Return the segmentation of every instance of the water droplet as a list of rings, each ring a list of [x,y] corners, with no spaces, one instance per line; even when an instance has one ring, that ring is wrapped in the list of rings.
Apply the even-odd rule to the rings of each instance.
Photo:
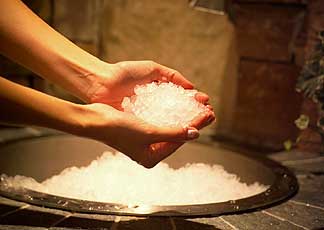
[[[230,204],[235,204],[237,202],[234,200],[230,200],[230,202],[229,200]]]
[[[140,205],[130,204],[126,207],[131,208],[138,208],[139,206]]]
[[[25,198],[28,200],[32,201],[33,199],[33,197],[29,195],[25,195]]]
[[[56,203],[62,206],[66,206],[68,203],[69,202],[64,200],[60,200]]]
[[[270,189],[269,189],[265,191],[265,195],[268,196],[271,194],[272,190]]]
[[[234,210],[239,210],[241,208],[237,205],[235,205],[234,208]]]
[[[283,174],[283,178],[287,178],[289,176],[287,174]]]

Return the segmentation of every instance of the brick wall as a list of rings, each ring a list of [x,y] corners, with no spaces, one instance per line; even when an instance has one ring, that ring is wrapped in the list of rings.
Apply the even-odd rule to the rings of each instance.
[[[305,1],[284,0],[286,1],[275,0],[253,1],[245,0],[234,1],[234,6],[235,22],[237,30],[238,43],[240,58],[240,74],[238,84],[238,93],[233,130],[228,136],[236,141],[256,147],[260,147],[273,150],[282,149],[284,141],[290,139],[294,140],[298,134],[298,131],[294,124],[294,120],[299,117],[301,104],[301,96],[295,92],[295,85],[300,69],[298,62],[303,63],[303,50],[304,44],[303,33],[306,9]]]

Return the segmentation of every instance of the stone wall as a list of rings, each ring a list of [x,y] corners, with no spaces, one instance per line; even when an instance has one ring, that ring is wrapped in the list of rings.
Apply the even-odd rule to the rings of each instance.
[[[220,133],[230,129],[233,122],[234,109],[236,96],[237,68],[236,37],[234,27],[227,17],[205,12],[198,11],[190,7],[187,0],[181,0],[175,1],[169,0],[153,2],[149,0],[128,1],[110,0],[105,3],[103,15],[103,59],[109,62],[116,62],[126,60],[152,60],[178,70],[186,77],[192,81],[198,89],[210,95],[211,101],[217,115],[217,131]],[[215,127],[211,127],[204,132],[214,132]]]

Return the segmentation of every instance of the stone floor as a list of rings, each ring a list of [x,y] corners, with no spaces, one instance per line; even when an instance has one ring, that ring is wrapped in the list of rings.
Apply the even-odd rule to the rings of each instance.
[[[287,201],[278,205],[265,209],[252,212],[234,215],[225,215],[216,217],[202,218],[176,218],[168,217],[160,218],[156,217],[152,218],[139,218],[123,216],[101,215],[93,215],[76,213],[39,207],[15,201],[0,196],[0,230],[7,229],[17,230],[24,229],[28,230],[35,229],[42,230],[46,229],[57,230],[86,229],[168,229],[176,230],[187,229],[223,229],[227,230],[244,229],[313,229],[324,229],[324,156],[296,151],[284,152],[271,154],[269,157],[280,162],[293,170],[296,174],[299,182],[300,188],[298,192],[294,197]],[[41,131],[30,128],[26,128],[13,132],[6,130],[0,131],[0,143],[30,135],[40,135],[47,134],[49,131]]]

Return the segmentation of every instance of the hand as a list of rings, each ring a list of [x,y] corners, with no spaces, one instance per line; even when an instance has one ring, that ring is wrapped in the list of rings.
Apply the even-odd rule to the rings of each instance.
[[[105,104],[94,103],[89,105],[80,105],[79,120],[82,127],[76,134],[97,140],[111,146],[125,154],[135,161],[147,168],[152,168],[159,162],[171,154],[187,141],[198,138],[199,134],[197,128],[201,128],[209,124],[214,118],[213,116],[203,115],[199,116],[186,128],[179,127],[175,128],[163,128],[148,124],[132,115],[121,112]]]
[[[101,103],[108,104],[121,111],[121,103],[124,97],[128,97],[134,95],[134,87],[137,85],[149,83],[154,81],[171,82],[181,86],[186,89],[193,89],[193,84],[184,77],[177,71],[161,65],[151,61],[127,61],[114,64],[103,63],[100,73],[97,73],[97,79],[89,91],[88,94],[89,101],[93,103]],[[209,98],[206,94],[201,93],[197,93],[196,98],[199,101],[203,103],[207,103]]]
[[[197,93],[195,96],[196,100],[206,105],[210,110],[198,115],[188,128],[163,128],[150,125],[132,115],[123,113],[117,110],[122,110],[121,103],[125,96],[132,96],[134,93],[134,86],[142,84],[149,83],[153,81],[172,82],[187,89],[193,89],[193,84],[184,78],[179,72],[151,61],[127,61],[114,64],[104,63],[100,73],[96,73],[97,79],[90,89],[88,97],[92,103],[103,103],[109,105],[97,104],[88,105],[87,108],[95,114],[97,118],[91,121],[95,121],[91,127],[87,132],[88,137],[99,140],[113,147],[127,155],[132,159],[148,168],[152,167],[178,149],[185,141],[199,136],[198,130],[210,124],[215,118],[212,108],[208,103],[209,97],[203,93]],[[98,120],[109,122],[104,124],[97,123]],[[189,139],[188,135],[189,129],[193,136]]]

